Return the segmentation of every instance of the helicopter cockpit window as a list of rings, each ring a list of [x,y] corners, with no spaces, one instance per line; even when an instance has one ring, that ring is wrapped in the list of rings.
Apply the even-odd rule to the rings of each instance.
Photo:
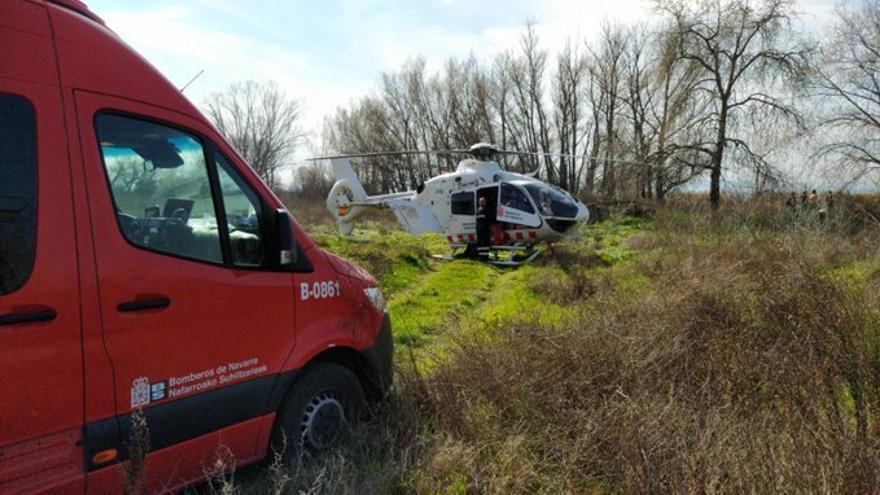
[[[543,215],[548,216],[571,218],[575,218],[578,213],[578,206],[570,196],[558,190],[549,187],[536,184],[526,184],[525,187]]]
[[[500,200],[500,205],[510,207],[520,211],[533,214],[534,210],[527,196],[517,187],[507,183],[501,185]]]
[[[474,215],[474,192],[460,192],[452,194],[451,199],[451,206],[452,214],[457,215]]]

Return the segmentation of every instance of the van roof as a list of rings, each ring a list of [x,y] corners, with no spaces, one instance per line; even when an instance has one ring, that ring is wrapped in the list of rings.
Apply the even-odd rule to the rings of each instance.
[[[105,25],[104,21],[100,17],[93,13],[85,3],[79,0],[48,0],[48,2],[67,8],[87,17],[92,20],[102,25]]]

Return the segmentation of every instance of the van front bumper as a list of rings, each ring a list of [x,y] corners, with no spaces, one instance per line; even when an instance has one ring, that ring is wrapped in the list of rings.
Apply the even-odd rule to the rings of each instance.
[[[366,359],[371,376],[373,399],[378,400],[385,396],[393,383],[393,338],[390,318],[387,312],[384,315],[380,331],[373,345],[363,351],[363,355]]]

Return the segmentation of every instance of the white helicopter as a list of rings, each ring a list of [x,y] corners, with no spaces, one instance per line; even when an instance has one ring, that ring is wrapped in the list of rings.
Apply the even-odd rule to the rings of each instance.
[[[391,209],[401,225],[412,235],[433,232],[444,235],[451,248],[451,254],[437,258],[451,259],[461,251],[474,246],[477,239],[476,211],[479,198],[486,197],[488,210],[496,213],[490,223],[492,256],[489,262],[499,265],[515,266],[534,259],[540,252],[533,249],[537,243],[556,241],[575,230],[574,226],[589,221],[589,210],[585,205],[565,190],[535,178],[536,173],[520,174],[503,170],[496,160],[499,155],[546,155],[542,153],[503,151],[488,143],[478,143],[468,149],[439,152],[409,151],[348,154],[319,157],[310,160],[330,160],[336,180],[326,200],[327,209],[334,215],[341,233],[350,235],[358,219],[371,208]],[[439,175],[424,182],[414,191],[368,196],[351,165],[351,158],[413,154],[466,154],[471,156],[460,161],[455,172]]]

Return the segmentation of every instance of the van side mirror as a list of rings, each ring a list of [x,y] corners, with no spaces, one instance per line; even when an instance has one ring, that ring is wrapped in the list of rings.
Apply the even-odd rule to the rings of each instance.
[[[276,209],[276,224],[278,244],[278,259],[277,257],[278,266],[282,268],[293,268],[297,263],[297,252],[294,239],[293,221],[288,212],[284,209]]]

